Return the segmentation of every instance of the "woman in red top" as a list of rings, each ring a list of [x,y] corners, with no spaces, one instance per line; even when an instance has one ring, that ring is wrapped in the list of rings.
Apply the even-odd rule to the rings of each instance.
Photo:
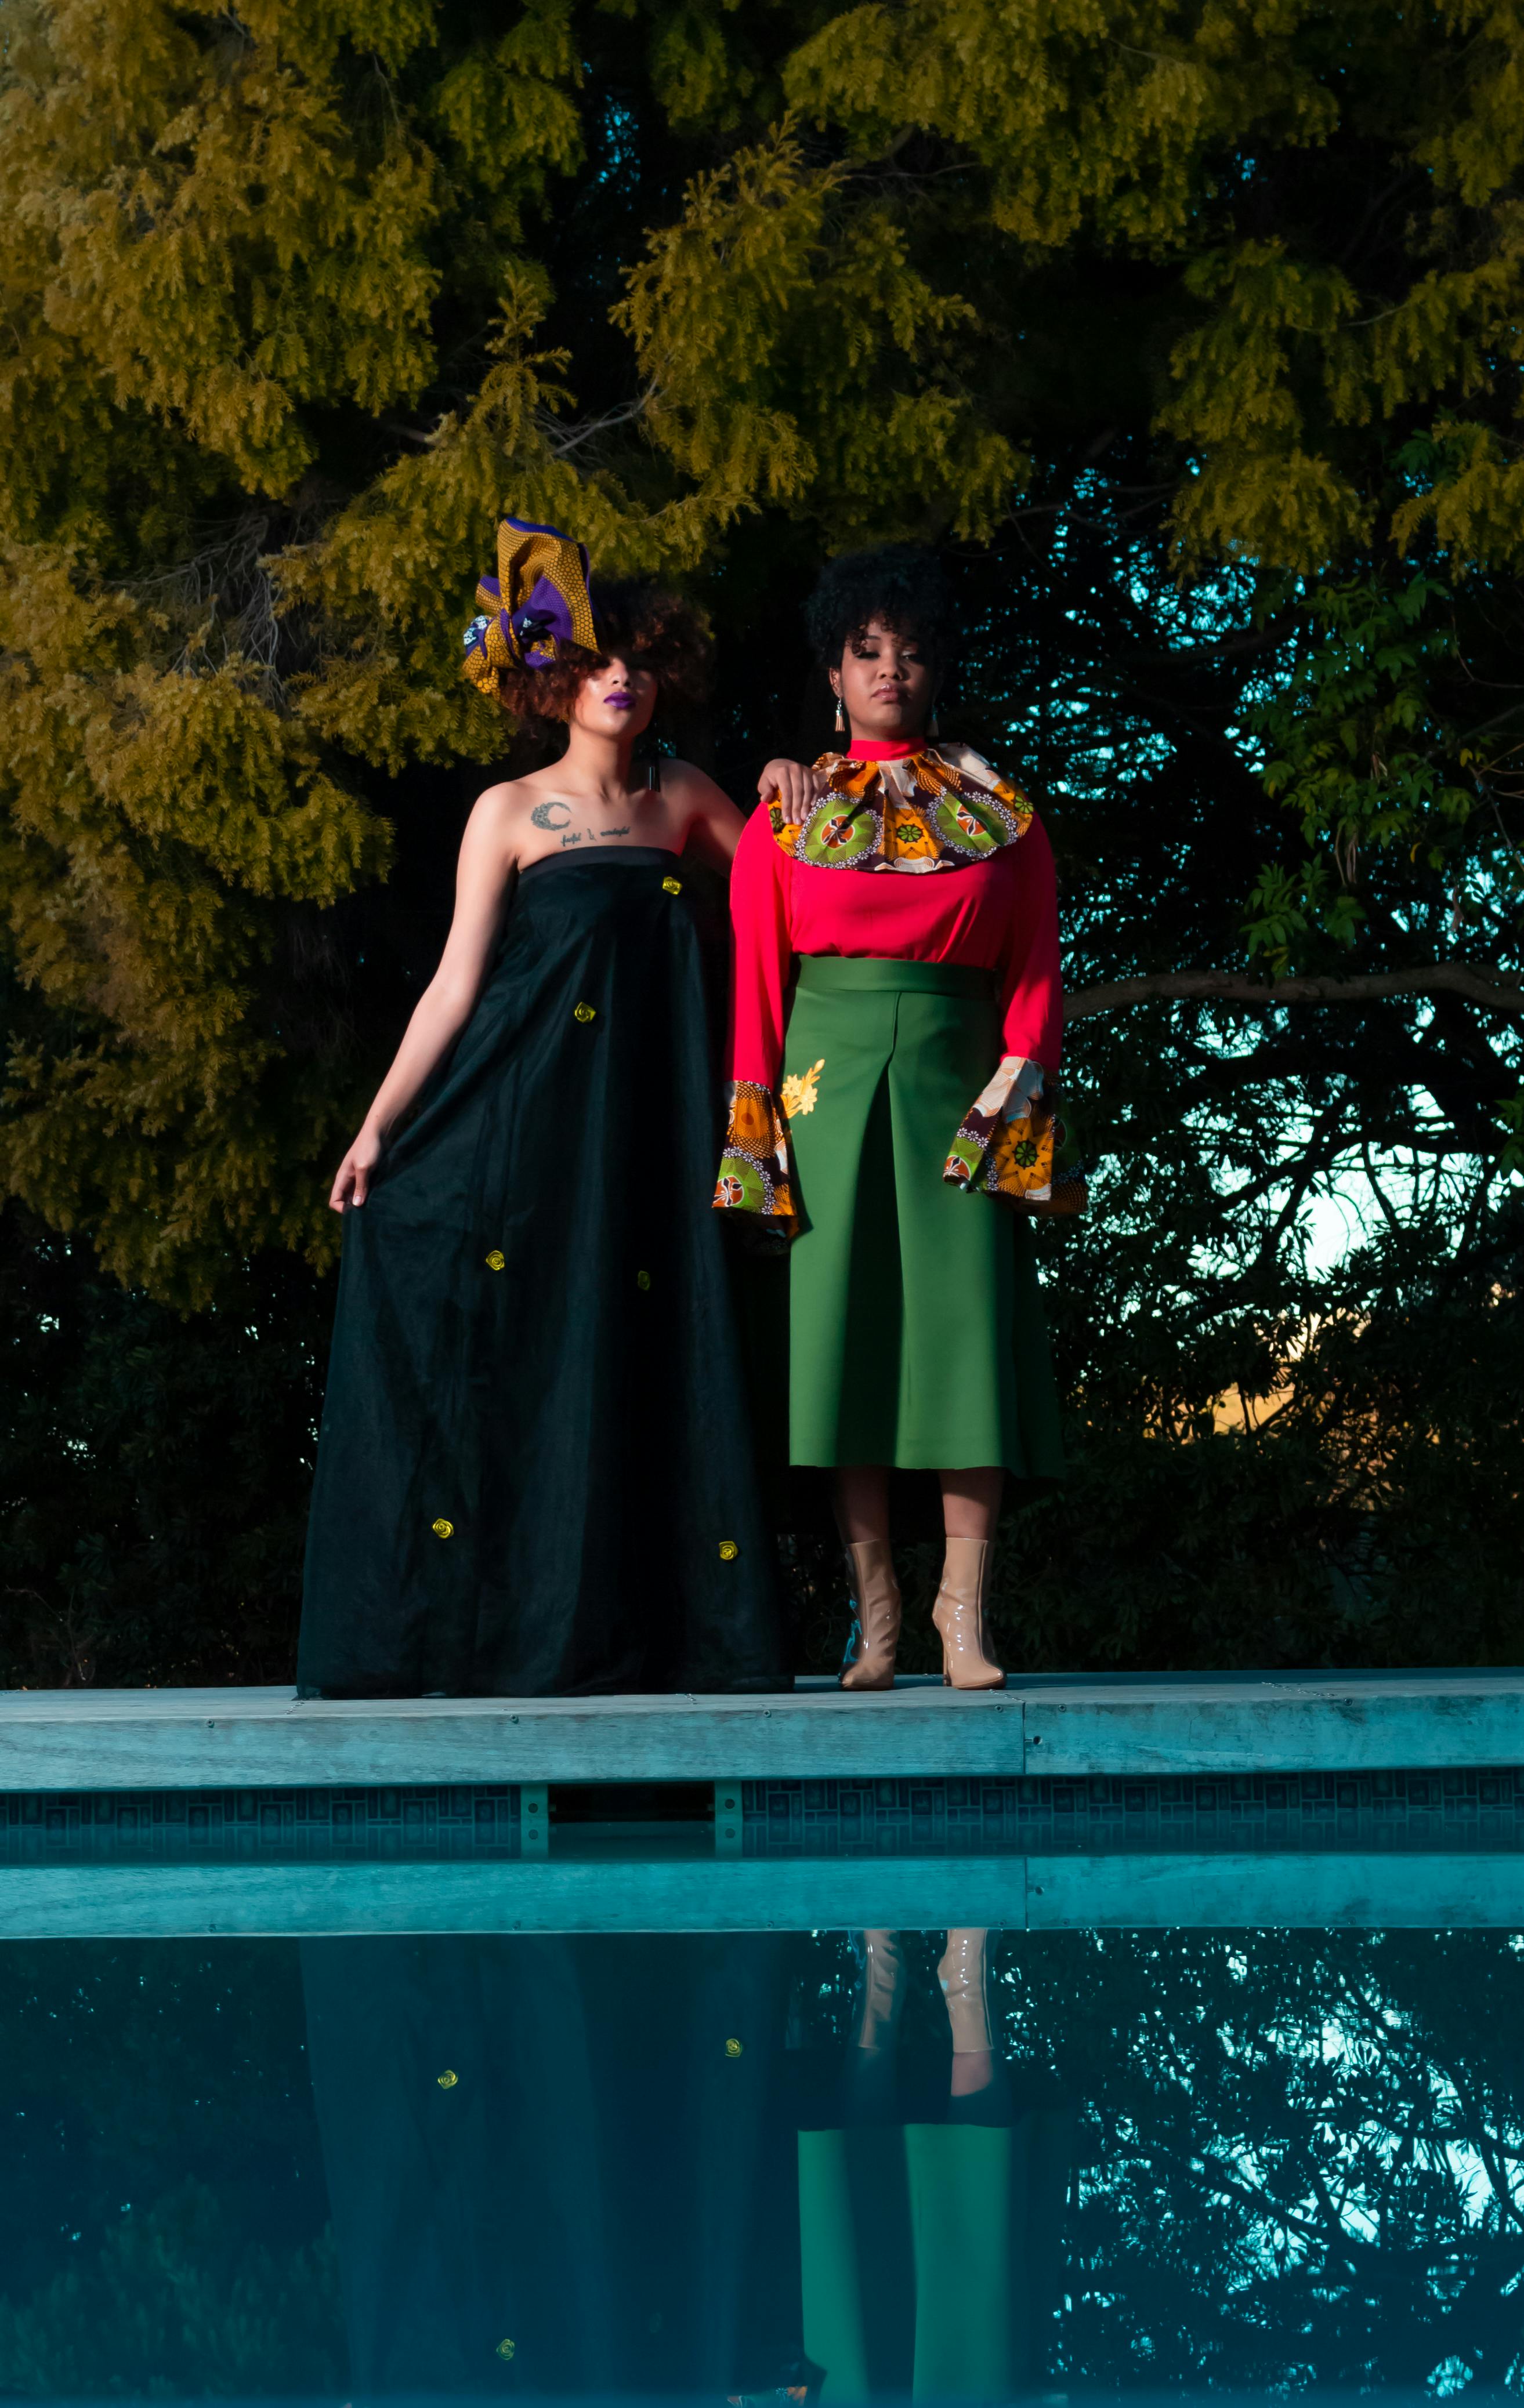
[[[842,750],[784,778],[775,800],[748,822],[731,874],[735,946],[729,1125],[715,1205],[769,1222],[790,1239],[789,1460],[831,1469],[856,1610],[841,1685],[877,1689],[892,1683],[901,1609],[888,1542],[889,1468],[939,1471],[947,1551],[933,1618],[942,1641],[944,1678],[958,1687],[995,1687],[1005,1679],[985,1648],[984,1613],[992,1538],[1005,1475],[1050,1479],[1061,1471],[1057,1403],[1024,1216],[1079,1206],[1079,1182],[1054,1182],[1052,1088],[1062,1031],[1055,885],[1050,846],[1027,797],[965,747],[938,739],[933,704],[951,648],[951,598],[932,555],[895,547],[838,560],[826,570],[808,610],[811,632],[836,693]]]

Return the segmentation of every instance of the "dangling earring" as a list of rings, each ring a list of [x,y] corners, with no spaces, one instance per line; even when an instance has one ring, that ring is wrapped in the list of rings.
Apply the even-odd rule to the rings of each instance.
[[[937,709],[934,703],[928,721],[927,731],[928,740],[936,741],[940,736],[940,725]]]
[[[640,742],[645,764],[645,782],[648,793],[659,790],[661,783],[661,758],[660,742],[654,724],[649,724]]]
[[[847,724],[844,714],[842,697],[838,694],[836,700],[836,707],[834,725],[838,734],[844,735],[847,731]]]

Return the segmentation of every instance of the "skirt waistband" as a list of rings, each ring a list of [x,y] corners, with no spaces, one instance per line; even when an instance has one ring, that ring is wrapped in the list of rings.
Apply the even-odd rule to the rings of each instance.
[[[932,994],[968,999],[994,999],[996,984],[994,970],[956,964],[848,956],[801,956],[798,966],[798,986],[799,993],[845,994],[903,992]]]

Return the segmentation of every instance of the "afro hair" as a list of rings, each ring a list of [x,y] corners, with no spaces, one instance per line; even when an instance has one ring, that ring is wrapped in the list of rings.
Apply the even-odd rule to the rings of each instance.
[[[955,650],[953,598],[947,577],[936,553],[921,546],[899,544],[840,555],[826,566],[805,608],[806,630],[822,666],[837,667],[848,644],[874,620],[922,645],[937,673],[950,666]]]
[[[685,599],[639,580],[599,580],[592,593],[595,623],[602,649],[595,654],[577,645],[564,644],[559,658],[537,669],[502,670],[498,678],[498,697],[504,708],[522,719],[569,722],[578,691],[587,676],[614,654],[656,675],[660,696],[691,706],[702,699],[709,656],[709,635],[702,614]]]

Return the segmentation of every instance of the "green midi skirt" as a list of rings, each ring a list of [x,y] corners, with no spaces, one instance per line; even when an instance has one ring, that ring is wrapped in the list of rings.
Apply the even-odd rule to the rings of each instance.
[[[789,1250],[789,1461],[798,1466],[879,1463],[913,1469],[1001,1465],[1021,1479],[1052,1480],[1063,1474],[1057,1403],[1028,1226],[1006,1203],[943,1181],[951,1139],[1000,1054],[993,974],[959,966],[813,955],[801,961],[784,1053],[790,1127],[804,1226]]]

